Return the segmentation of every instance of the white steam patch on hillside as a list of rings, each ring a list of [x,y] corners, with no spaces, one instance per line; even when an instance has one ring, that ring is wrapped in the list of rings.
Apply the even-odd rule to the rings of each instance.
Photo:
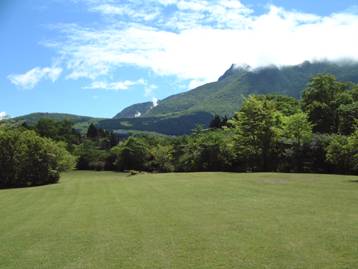
[[[159,106],[158,105],[159,100],[157,98],[153,97],[152,100],[153,105],[152,108],[157,107],[155,106]]]
[[[5,112],[0,112],[0,121],[5,119],[9,118],[9,115]]]

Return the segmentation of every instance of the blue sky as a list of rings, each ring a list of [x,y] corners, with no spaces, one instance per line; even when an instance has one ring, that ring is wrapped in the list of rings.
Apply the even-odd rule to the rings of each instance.
[[[126,1],[114,0],[0,0],[0,30],[1,36],[0,63],[0,118],[5,115],[16,116],[34,112],[61,112],[102,117],[111,117],[125,107],[138,102],[155,101],[176,93],[186,91],[204,83],[216,80],[232,63],[249,65],[255,67],[271,64],[282,65],[296,64],[306,60],[358,58],[358,8],[353,0],[310,1],[258,0],[254,1],[220,0],[149,0],[145,1],[131,0]]]

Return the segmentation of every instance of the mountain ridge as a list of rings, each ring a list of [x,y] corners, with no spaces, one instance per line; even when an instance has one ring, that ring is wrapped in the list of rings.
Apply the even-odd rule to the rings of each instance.
[[[198,123],[207,127],[211,119],[214,114],[230,116],[240,109],[241,104],[245,96],[252,94],[280,94],[300,98],[302,92],[312,76],[322,73],[327,73],[335,75],[339,81],[358,83],[358,62],[331,62],[327,61],[315,62],[306,61],[299,65],[276,67],[278,66],[269,66],[253,69],[248,66],[239,66],[231,65],[217,81],[205,84],[185,92],[169,96],[161,100],[157,106],[153,107],[152,102],[148,102],[131,105],[124,109],[112,119],[88,118],[100,127],[111,130],[134,130],[158,132],[171,135],[177,135],[188,134]],[[81,121],[81,115],[74,119],[81,122],[76,125],[86,126],[86,121]],[[138,112],[141,113],[140,117],[135,117]],[[23,115],[22,119],[27,117]]]
[[[247,66],[240,66],[236,69],[234,64],[216,81],[198,87],[183,93],[173,95],[161,100],[159,105],[143,114],[141,117],[153,117],[170,116],[190,113],[199,111],[222,115],[230,115],[239,110],[243,97],[249,94],[265,94],[272,93],[288,95],[296,98],[300,98],[302,92],[311,77],[321,73],[327,73],[335,75],[339,81],[358,83],[358,62],[353,62],[345,63],[324,61],[316,62],[305,61],[301,64],[297,65],[277,67],[273,65],[259,68],[252,69]]]

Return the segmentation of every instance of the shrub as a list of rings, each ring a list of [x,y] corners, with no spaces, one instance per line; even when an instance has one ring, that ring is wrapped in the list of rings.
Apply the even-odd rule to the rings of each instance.
[[[112,151],[116,156],[115,166],[117,171],[132,170],[136,170],[143,171],[147,170],[148,161],[152,158],[151,154],[149,150],[148,145],[142,138],[131,137],[124,142],[113,148]]]
[[[0,130],[0,187],[16,187],[31,186],[55,183],[59,180],[59,172],[67,169],[73,166],[73,160],[68,152],[60,145],[49,139],[39,137],[35,132],[31,131],[20,132],[19,130]]]

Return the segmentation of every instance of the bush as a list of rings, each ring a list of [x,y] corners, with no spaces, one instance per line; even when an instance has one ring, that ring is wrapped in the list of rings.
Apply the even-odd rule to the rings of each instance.
[[[142,138],[131,137],[122,143],[112,149],[112,153],[116,155],[115,168],[119,171],[130,170],[134,170],[143,171],[147,170],[148,161],[152,158],[147,142]]]
[[[326,157],[329,162],[335,166],[337,172],[344,173],[353,173],[358,171],[358,130],[356,130],[351,136],[335,135],[331,140],[328,146],[327,145],[327,150]]]
[[[49,139],[39,137],[35,132],[31,131],[21,132],[17,130],[0,130],[0,187],[18,187],[42,185],[46,184],[55,183],[59,180],[59,172],[67,169],[73,166],[73,159],[67,151],[60,145]]]

